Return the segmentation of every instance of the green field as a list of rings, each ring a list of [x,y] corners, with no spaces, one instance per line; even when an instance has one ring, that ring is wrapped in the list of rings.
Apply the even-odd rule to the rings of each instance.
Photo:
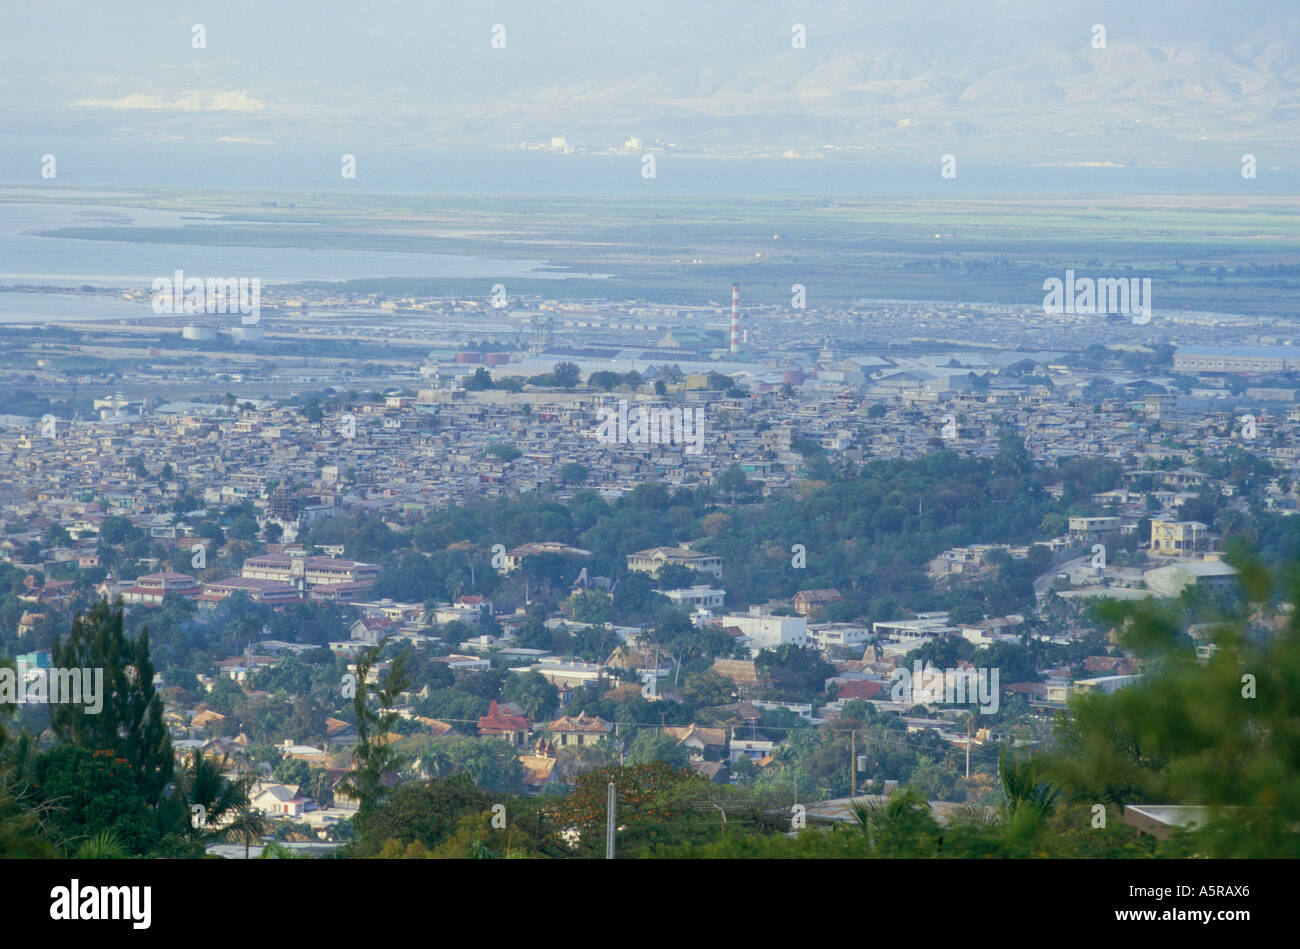
[[[836,303],[866,297],[1018,304],[1040,303],[1043,279],[1075,271],[1151,277],[1158,287],[1158,307],[1282,316],[1294,315],[1300,287],[1300,199],[1220,197],[949,199],[708,200],[455,198],[424,196],[251,195],[173,192],[121,194],[121,205],[220,215],[220,221],[169,228],[114,226],[63,228],[42,232],[47,236],[109,241],[410,252],[544,260],[563,271],[608,274],[612,279],[513,280],[511,292],[586,299],[646,299],[668,303],[719,302],[730,282],[741,282],[749,300],[788,298],[791,283],[804,283],[817,303]],[[355,287],[399,294],[482,293],[482,280],[400,279],[355,282]],[[105,204],[101,191],[81,203]]]

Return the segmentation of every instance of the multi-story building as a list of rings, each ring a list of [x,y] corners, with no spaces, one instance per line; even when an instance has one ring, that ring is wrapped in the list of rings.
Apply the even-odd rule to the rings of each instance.
[[[204,584],[202,599],[213,604],[236,593],[243,593],[255,602],[273,605],[302,601],[302,593],[296,586],[271,580],[233,577],[222,580]]]
[[[493,699],[490,703],[489,713],[478,720],[478,730],[480,735],[504,738],[517,747],[525,747],[532,727],[527,717],[499,708],[497,700]]]
[[[941,636],[960,636],[960,629],[949,624],[947,611],[918,613],[914,619],[903,619],[891,621],[878,621],[873,624],[873,633],[878,636],[899,641],[926,639]]]
[[[122,599],[127,604],[138,604],[161,605],[167,595],[172,595],[190,598],[198,597],[202,592],[200,584],[192,577],[185,574],[170,572],[141,575],[133,585],[122,592]]]
[[[723,608],[725,599],[725,589],[716,588],[706,585],[697,585],[686,589],[666,590],[660,592],[675,604],[692,609],[719,610]]]
[[[1071,516],[1068,520],[1068,529],[1071,536],[1089,540],[1095,540],[1108,533],[1115,533],[1121,531],[1122,518],[1115,516]]]
[[[800,591],[796,594],[793,601],[796,612],[802,616],[809,617],[833,603],[841,601],[843,598],[837,589],[819,589],[815,590]]]
[[[295,584],[300,580],[308,587],[324,584],[353,583],[376,580],[380,572],[380,565],[322,556],[295,556],[284,554],[265,554],[247,558],[244,562],[241,573],[244,578],[268,580]]]
[[[1197,521],[1178,521],[1154,519],[1151,522],[1151,533],[1150,548],[1152,552],[1167,554],[1181,554],[1203,549],[1207,536],[1207,525]]]
[[[719,622],[726,627],[736,627],[748,641],[749,648],[754,652],[787,644],[802,646],[807,643],[807,619],[803,617],[761,615],[751,614],[745,615],[724,615]]]
[[[656,547],[626,555],[629,570],[645,573],[657,576],[664,566],[682,566],[703,573],[709,573],[721,579],[723,562],[721,557],[700,552],[684,547]]]
[[[866,624],[852,623],[816,623],[808,627],[807,636],[810,643],[823,650],[839,647],[847,647],[860,646],[867,641],[871,633],[870,629]]]
[[[518,569],[526,557],[550,554],[567,557],[590,557],[592,552],[554,541],[544,541],[525,544],[508,551],[505,555],[505,568],[507,572]]]
[[[584,711],[577,716],[563,716],[547,724],[544,728],[552,735],[556,748],[591,745],[612,734],[613,724],[597,716],[587,716]]]
[[[1300,367],[1300,348],[1227,346],[1223,347],[1179,347],[1174,356],[1174,370],[1181,372],[1220,373],[1279,373]]]

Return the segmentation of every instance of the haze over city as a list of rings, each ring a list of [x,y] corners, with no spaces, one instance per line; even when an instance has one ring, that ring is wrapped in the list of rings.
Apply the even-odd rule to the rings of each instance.
[[[169,932],[234,859],[244,886],[333,929],[329,908],[374,919],[373,891],[415,919],[431,881],[405,860],[562,859],[549,874],[510,874],[539,905],[559,906],[582,886],[631,889],[646,860],[673,859],[677,894],[745,908],[770,889],[768,859],[875,860],[871,885],[887,906],[928,918],[934,899],[995,902],[1017,936],[1143,920],[1247,923],[1277,912],[1255,861],[1300,855],[1300,625],[1295,608],[1300,550],[1300,15],[1277,3],[1045,2],[533,4],[129,3],[110,8],[58,2],[0,8],[0,857],[39,858],[13,892],[41,923],[104,918]],[[806,863],[825,914],[856,918],[861,876]],[[502,880],[465,863],[450,885],[495,895]]]

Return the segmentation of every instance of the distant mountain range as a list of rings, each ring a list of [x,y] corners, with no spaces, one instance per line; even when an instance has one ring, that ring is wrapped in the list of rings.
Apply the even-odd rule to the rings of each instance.
[[[133,22],[71,4],[0,10],[0,132],[263,142],[358,140],[362,143],[466,146],[548,142],[555,134],[580,147],[618,147],[630,136],[699,153],[812,155],[836,147],[892,159],[936,161],[943,152],[996,163],[1226,164],[1257,151],[1261,163],[1295,164],[1300,133],[1300,8],[1283,2],[1067,2],[916,0],[900,3],[689,2],[674,0],[644,8],[583,0],[553,6],[510,2],[488,12],[458,10],[444,16],[409,0],[368,8],[327,0],[306,19],[299,4],[224,4],[206,22],[206,49],[191,49],[189,22],[155,0],[135,4],[159,13]],[[506,26],[506,48],[491,47],[493,21]],[[792,26],[806,29],[806,48],[792,48]],[[1094,24],[1105,26],[1105,48],[1094,48]]]

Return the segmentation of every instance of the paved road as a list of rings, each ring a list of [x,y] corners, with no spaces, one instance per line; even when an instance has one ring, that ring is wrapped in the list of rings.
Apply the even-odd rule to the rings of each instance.
[[[1036,598],[1040,598],[1044,595],[1059,573],[1069,573],[1076,569],[1084,566],[1090,562],[1091,554],[1086,554],[1061,563],[1034,581],[1034,587]]]

